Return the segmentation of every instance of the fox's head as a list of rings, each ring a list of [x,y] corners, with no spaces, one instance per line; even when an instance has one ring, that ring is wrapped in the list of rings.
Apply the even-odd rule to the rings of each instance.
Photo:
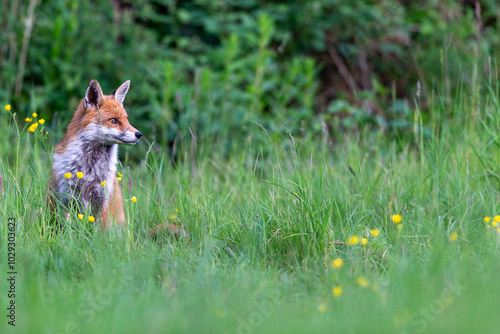
[[[83,134],[88,141],[98,142],[107,145],[118,144],[135,145],[140,139],[142,134],[129,123],[127,113],[123,106],[123,102],[130,85],[129,79],[124,83],[110,95],[103,95],[100,85],[96,80],[92,80],[89,85],[83,103],[83,116],[80,124],[82,129],[84,129]]]

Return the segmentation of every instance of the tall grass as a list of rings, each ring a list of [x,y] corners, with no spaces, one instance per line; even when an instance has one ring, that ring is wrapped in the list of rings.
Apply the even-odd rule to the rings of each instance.
[[[216,139],[194,137],[185,124],[175,157],[146,140],[131,148],[122,149],[120,170],[128,224],[123,233],[101,231],[71,214],[63,234],[46,233],[49,226],[45,192],[50,174],[50,155],[55,141],[53,124],[46,124],[43,132],[30,133],[22,115],[2,110],[0,130],[6,140],[0,141],[0,168],[3,186],[0,190],[1,270],[7,272],[7,219],[12,216],[16,220],[17,309],[16,328],[9,327],[5,316],[0,325],[1,333],[71,333],[204,332],[208,333],[307,332],[494,332],[500,324],[495,312],[500,307],[499,264],[500,229],[482,220],[500,213],[498,205],[498,132],[500,112],[496,87],[488,86],[479,97],[465,88],[453,99],[444,101],[439,91],[429,104],[425,124],[433,135],[422,137],[423,113],[416,108],[416,136],[389,139],[389,135],[363,128],[356,134],[335,133],[334,143],[297,134],[272,132],[258,124],[258,119],[248,121],[250,135],[245,142],[234,141],[230,152]],[[181,220],[190,237],[164,237],[154,242],[148,235],[149,229],[160,222]],[[0,280],[0,305],[8,306],[6,279]],[[130,162],[129,152],[144,152],[140,163]],[[348,245],[349,237],[367,238],[367,244]],[[337,270],[330,265],[334,258],[342,258],[345,264]],[[394,224],[390,217],[395,214],[403,216],[401,224]],[[341,296],[332,296],[333,287],[342,287]],[[377,238],[370,234],[372,228],[381,231]],[[43,119],[43,110],[30,110],[39,114]]]

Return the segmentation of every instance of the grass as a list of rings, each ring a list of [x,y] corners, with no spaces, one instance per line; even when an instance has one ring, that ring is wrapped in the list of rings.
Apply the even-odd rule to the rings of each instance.
[[[8,217],[16,220],[16,328],[9,326],[4,314],[0,327],[1,333],[161,333],[241,333],[338,332],[417,333],[421,332],[492,333],[498,329],[500,300],[499,231],[482,218],[499,214],[498,201],[499,162],[498,135],[500,109],[492,89],[479,98],[463,92],[451,102],[437,98],[429,108],[430,137],[420,135],[421,114],[415,116],[417,132],[402,135],[365,130],[345,135],[340,132],[331,146],[322,139],[295,138],[288,133],[268,133],[256,124],[250,126],[253,136],[232,145],[237,149],[228,155],[214,139],[191,141],[188,129],[175,159],[146,140],[122,150],[120,170],[129,226],[120,236],[115,230],[104,234],[73,214],[65,232],[54,237],[44,231],[48,227],[45,191],[50,174],[50,154],[64,129],[45,123],[49,133],[29,132],[23,116],[2,110],[0,130],[9,140],[0,141],[0,168],[3,186],[0,190],[2,275],[7,272]],[[148,237],[148,229],[161,222],[182,220],[190,238],[164,238],[157,242]],[[0,280],[2,309],[8,307],[8,281]],[[354,235],[367,238],[367,245],[344,245]],[[340,257],[344,262],[340,268],[333,268],[330,263]],[[399,225],[390,220],[394,213],[403,216]],[[333,297],[332,288],[341,287],[341,296]],[[381,231],[377,238],[370,235],[371,228]],[[139,163],[132,159],[143,151]],[[474,109],[478,99],[482,100],[480,108]],[[362,286],[359,277],[369,282]],[[136,204],[129,199],[136,195]]]

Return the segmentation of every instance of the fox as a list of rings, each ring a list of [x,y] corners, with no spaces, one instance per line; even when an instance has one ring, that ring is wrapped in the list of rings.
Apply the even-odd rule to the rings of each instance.
[[[117,177],[118,145],[135,145],[143,135],[129,123],[128,116],[123,103],[130,86],[130,80],[126,81],[110,95],[104,95],[99,84],[96,80],[91,80],[87,89],[85,96],[80,102],[67,128],[63,138],[56,146],[52,158],[52,171],[48,189],[49,195],[48,202],[53,218],[57,213],[57,203],[61,203],[66,216],[70,207],[75,208],[79,213],[88,212],[95,218],[97,223],[105,230],[114,224],[126,226],[123,196]]]

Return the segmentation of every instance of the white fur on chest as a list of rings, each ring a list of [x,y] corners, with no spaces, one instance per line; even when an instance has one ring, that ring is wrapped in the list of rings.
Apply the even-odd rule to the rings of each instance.
[[[63,203],[66,204],[76,195],[86,209],[91,201],[100,205],[91,205],[93,214],[98,214],[106,204],[113,190],[114,180],[118,158],[118,144],[107,145],[94,141],[91,134],[85,132],[81,132],[74,138],[68,144],[62,154],[54,153],[53,158],[53,170],[58,176],[57,190]],[[78,179],[75,174],[81,171],[84,175],[83,179]],[[70,172],[73,176],[67,180],[63,175]],[[104,180],[106,182],[105,186],[100,185]]]

